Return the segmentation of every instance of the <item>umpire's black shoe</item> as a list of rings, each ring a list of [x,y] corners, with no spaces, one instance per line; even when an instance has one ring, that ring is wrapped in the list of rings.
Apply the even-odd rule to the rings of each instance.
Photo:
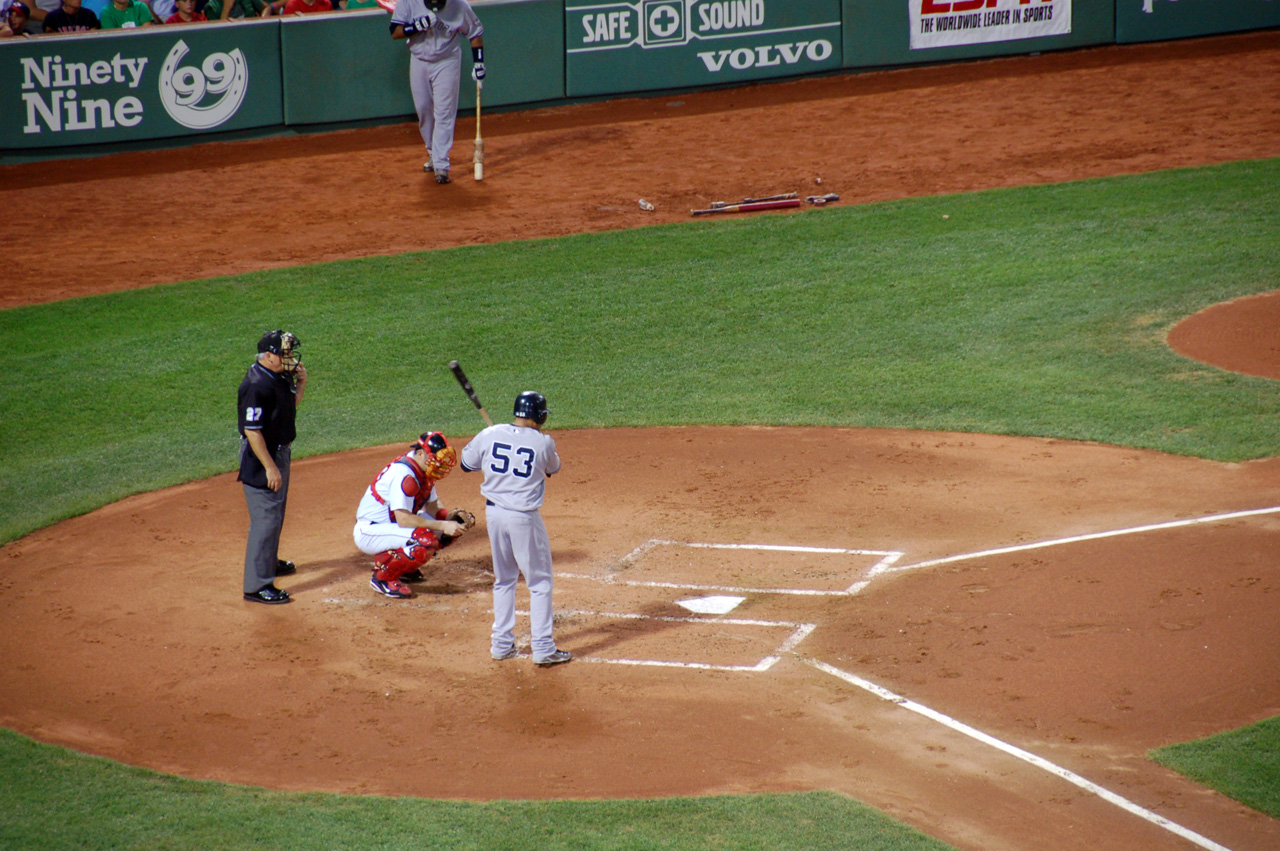
[[[294,563],[288,560],[278,559],[278,563],[276,572],[276,576],[284,576],[291,575],[296,573],[296,567]]]
[[[269,604],[282,604],[290,602],[290,596],[288,592],[277,588],[272,585],[268,585],[253,594],[245,593],[243,598],[247,601]]]

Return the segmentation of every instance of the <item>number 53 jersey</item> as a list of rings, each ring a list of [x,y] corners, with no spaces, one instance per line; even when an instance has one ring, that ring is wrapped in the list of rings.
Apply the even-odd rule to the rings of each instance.
[[[546,478],[561,470],[561,462],[553,439],[537,429],[509,424],[498,424],[486,428],[474,437],[462,451],[460,464],[464,472],[482,471],[485,477],[480,491],[488,501],[502,508],[519,511],[536,511],[543,505]]]

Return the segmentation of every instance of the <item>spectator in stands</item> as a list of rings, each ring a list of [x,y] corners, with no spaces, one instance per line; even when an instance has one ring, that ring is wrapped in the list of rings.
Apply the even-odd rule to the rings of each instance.
[[[375,0],[340,0],[338,5],[344,10],[355,10],[373,8],[380,8],[380,4]]]
[[[20,0],[29,9],[29,17],[24,31],[29,35],[40,35],[43,31],[43,23],[47,15],[61,7],[61,0]],[[9,9],[11,5],[10,0],[0,0],[0,16],[7,19]]]
[[[167,18],[165,24],[173,24],[203,22],[207,22],[208,18],[204,13],[196,11],[196,0],[177,0],[175,13]]]
[[[156,24],[166,23],[168,19],[176,12],[176,3],[172,0],[143,0],[148,6]]]
[[[268,5],[267,0],[211,0],[203,7],[203,12],[210,21],[223,21],[235,19],[263,17]]]
[[[111,4],[103,10],[100,21],[102,29],[127,28],[145,27],[154,24],[155,20],[149,7],[140,0],[112,0]]]
[[[62,0],[60,7],[47,15],[44,21],[44,32],[48,34],[85,32],[102,29],[100,23],[96,15],[91,11],[81,8],[81,0]]]
[[[31,15],[30,7],[22,0],[14,0],[9,6],[4,16],[4,22],[0,24],[0,38],[23,37],[27,35],[26,27]]]
[[[274,0],[269,5],[267,14],[280,14],[284,15],[307,14],[332,11],[333,7],[329,0]]]

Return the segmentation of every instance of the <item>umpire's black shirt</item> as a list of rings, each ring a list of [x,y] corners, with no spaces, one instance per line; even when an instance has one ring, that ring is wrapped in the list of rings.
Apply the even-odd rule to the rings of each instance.
[[[247,429],[261,432],[270,453],[273,457],[280,446],[292,443],[296,436],[295,422],[296,408],[293,383],[285,373],[275,373],[255,361],[245,375],[238,392],[238,430],[243,438]],[[247,445],[242,447],[238,480],[253,487],[267,488],[266,469]]]

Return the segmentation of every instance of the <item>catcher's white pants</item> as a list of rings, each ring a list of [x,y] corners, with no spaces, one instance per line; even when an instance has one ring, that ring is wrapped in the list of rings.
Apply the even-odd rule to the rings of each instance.
[[[436,171],[449,170],[451,149],[453,144],[460,86],[461,53],[438,62],[430,62],[410,56],[410,86],[419,122],[420,134],[431,155],[433,167]]]
[[[553,573],[549,536],[539,511],[515,511],[491,505],[486,508],[486,520],[491,546],[495,579],[493,590],[494,621],[491,636],[491,652],[496,656],[501,655],[514,645],[516,587],[519,576],[523,573],[530,595],[531,647],[534,661],[542,660],[556,651],[553,633]]]
[[[353,532],[353,537],[356,547],[365,554],[374,555],[393,550],[410,547],[417,543],[412,537],[413,529],[401,526],[395,522],[381,523],[356,522]]]

